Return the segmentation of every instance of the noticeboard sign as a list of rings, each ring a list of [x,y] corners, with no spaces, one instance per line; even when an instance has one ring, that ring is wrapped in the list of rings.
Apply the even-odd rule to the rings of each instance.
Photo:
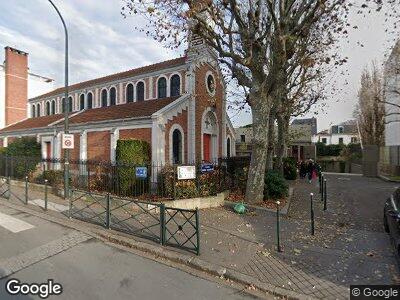
[[[62,149],[74,149],[74,135],[72,134],[62,134]]]
[[[191,179],[195,179],[196,177],[196,167],[194,166],[178,166],[177,169],[178,180]]]
[[[136,172],[136,178],[147,178],[147,167],[136,167],[135,174]]]
[[[202,164],[201,167],[201,172],[204,173],[210,172],[214,171],[214,166],[213,164],[205,163],[207,164]]]

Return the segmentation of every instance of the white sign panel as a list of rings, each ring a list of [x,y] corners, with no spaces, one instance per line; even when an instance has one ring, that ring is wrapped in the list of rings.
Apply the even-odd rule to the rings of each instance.
[[[178,180],[187,179],[195,179],[196,177],[196,167],[194,166],[178,166],[177,168]]]
[[[74,135],[72,134],[62,134],[62,149],[74,149]]]

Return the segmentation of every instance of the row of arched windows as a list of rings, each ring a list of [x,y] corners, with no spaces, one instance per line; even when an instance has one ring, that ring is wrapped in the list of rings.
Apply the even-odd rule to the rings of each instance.
[[[126,103],[130,103],[136,101],[144,101],[145,97],[145,85],[143,81],[139,81],[136,85],[136,92],[135,87],[131,82],[126,85],[125,93]],[[117,91],[115,87],[111,87],[109,90],[105,89],[101,90],[100,99],[101,107],[113,106],[116,105],[117,99]],[[176,74],[171,76],[169,86],[170,87],[169,96],[174,97],[180,96],[181,91],[181,79],[179,75]],[[79,95],[79,110],[90,109],[94,107],[94,97],[92,92]],[[167,98],[168,94],[167,77],[160,77],[157,82],[157,99]],[[45,102],[45,108],[44,115],[51,115],[56,114],[56,104],[55,100]],[[32,105],[31,113],[32,117],[41,117],[41,104],[37,103]],[[72,97],[69,97],[68,106],[68,111],[73,112],[73,101]],[[61,113],[65,113],[65,99],[62,98],[60,107]]]

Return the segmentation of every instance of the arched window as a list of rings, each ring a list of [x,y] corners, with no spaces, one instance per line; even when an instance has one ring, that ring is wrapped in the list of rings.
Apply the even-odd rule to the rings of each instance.
[[[137,85],[137,92],[136,90],[137,94],[137,101],[144,101],[144,84],[143,82],[139,82]]]
[[[36,116],[39,117],[41,116],[41,106],[39,102],[36,106]]]
[[[36,106],[33,104],[31,108],[31,117],[34,118],[36,117]]]
[[[85,95],[83,94],[80,95],[79,106],[80,110],[84,110],[85,108]]]
[[[226,143],[227,151],[227,157],[230,158],[231,156],[231,140],[229,136],[227,139],[227,145]]]
[[[116,105],[116,90],[113,86],[110,90],[110,106]]]
[[[73,110],[73,100],[71,96],[69,97],[68,98],[69,101],[68,102],[68,112],[72,112]]]
[[[165,78],[163,77],[158,79],[158,97],[159,99],[168,97],[167,96],[167,82]]]
[[[170,80],[171,93],[171,97],[175,97],[180,95],[180,76],[176,74],[172,76]]]
[[[87,95],[87,107],[88,109],[92,109],[93,107],[93,95],[90,91]]]
[[[51,113],[52,115],[56,113],[56,104],[55,100],[52,100],[51,103]]]
[[[176,164],[180,164],[183,162],[182,157],[182,134],[180,130],[179,129],[175,129],[173,132],[172,137],[172,151],[173,151],[172,155],[173,163]]]
[[[50,115],[50,102],[46,102],[46,115]]]
[[[61,103],[61,109],[62,113],[65,113],[66,107],[65,102],[65,98],[62,98]]]
[[[134,102],[134,88],[133,84],[128,84],[126,87],[126,101],[127,103]]]
[[[107,100],[108,96],[108,93],[106,89],[103,89],[101,93],[101,106],[103,107],[107,107],[108,103],[107,104],[108,98]]]

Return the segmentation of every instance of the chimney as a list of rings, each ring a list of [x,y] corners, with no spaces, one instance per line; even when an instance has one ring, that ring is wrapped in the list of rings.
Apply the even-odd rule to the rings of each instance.
[[[6,46],[5,49],[5,126],[21,121],[27,117],[28,86],[28,53]]]

